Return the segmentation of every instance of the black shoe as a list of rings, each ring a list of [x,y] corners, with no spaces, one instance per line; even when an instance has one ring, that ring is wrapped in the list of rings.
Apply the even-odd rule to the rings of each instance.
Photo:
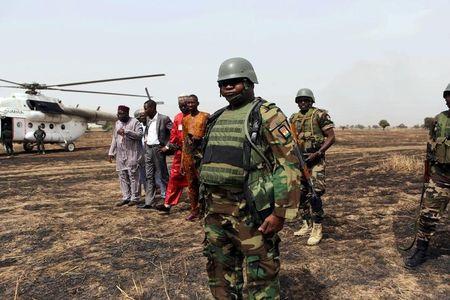
[[[130,203],[130,200],[124,200],[122,201],[117,203],[116,206],[119,207],[127,204]]]
[[[170,205],[169,207],[167,207],[163,204],[159,204],[161,205],[157,205],[156,208],[159,211],[169,214],[171,209]]]
[[[133,206],[138,204],[138,201],[130,201],[128,204],[128,206]]]
[[[154,207],[150,205],[144,204],[140,204],[142,205],[137,205],[137,208],[142,209],[154,209]]]
[[[429,242],[424,240],[423,240],[418,239],[417,242],[416,248],[414,253],[412,256],[405,259],[405,266],[408,268],[415,268],[417,267],[426,261],[427,257],[427,255],[426,254]]]

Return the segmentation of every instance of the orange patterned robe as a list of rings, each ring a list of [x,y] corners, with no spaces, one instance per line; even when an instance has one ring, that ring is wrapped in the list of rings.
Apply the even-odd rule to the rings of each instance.
[[[198,215],[199,211],[199,206],[198,202],[199,194],[199,188],[198,171],[195,166],[194,156],[200,151],[200,146],[201,140],[205,134],[206,126],[209,116],[209,114],[205,112],[199,112],[194,116],[190,114],[183,118],[183,136],[184,140],[183,144],[182,163],[183,169],[188,182],[188,196],[191,206],[191,213],[194,215]]]

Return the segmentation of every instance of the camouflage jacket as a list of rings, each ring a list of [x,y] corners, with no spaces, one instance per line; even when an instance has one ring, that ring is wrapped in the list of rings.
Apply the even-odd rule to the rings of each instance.
[[[301,179],[302,175],[298,167],[298,160],[294,153],[294,144],[287,118],[281,110],[273,103],[266,102],[262,105],[260,110],[262,118],[262,124],[264,137],[270,148],[274,162],[274,167],[272,172],[274,188],[274,195],[275,203],[274,214],[280,217],[291,219],[295,218],[297,214],[300,197],[301,187]]]
[[[333,122],[330,117],[327,111],[313,107],[311,107],[308,112],[304,114],[300,111],[291,115],[290,122],[294,124],[297,131],[297,135],[301,145],[302,151],[307,152],[314,152],[318,150],[324,142],[325,140],[324,132],[327,130],[335,127]]]

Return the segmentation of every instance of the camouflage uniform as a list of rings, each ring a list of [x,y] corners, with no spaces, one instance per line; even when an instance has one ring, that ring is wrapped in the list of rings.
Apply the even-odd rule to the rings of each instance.
[[[295,122],[299,141],[302,152],[306,154],[313,153],[321,147],[325,139],[323,133],[327,130],[335,127],[334,124],[328,114],[327,111],[311,107],[305,115],[301,111],[292,115],[289,122]],[[325,165],[326,167],[325,156],[323,156],[315,161],[309,162],[307,164],[311,172],[311,177],[316,192],[319,197],[325,193]],[[303,220],[311,220],[311,210],[310,199],[312,195],[308,193],[307,184],[304,184],[305,188],[302,189],[302,196],[300,202],[300,213]],[[319,224],[323,218],[324,213],[322,208],[318,211],[312,211],[312,219]]]
[[[429,242],[435,231],[441,217],[447,207],[450,197],[450,110],[442,112],[436,116],[433,124],[430,129],[429,139],[427,145],[427,163],[430,168],[428,176],[429,181],[425,183],[425,192],[422,199],[416,238],[416,246],[413,254],[404,260],[405,267],[413,269],[419,266],[427,260],[427,251],[429,246]],[[446,106],[450,108],[450,83],[442,94],[446,102]]]
[[[418,233],[418,239],[428,241],[434,233],[437,225],[448,204],[450,197],[450,150],[445,145],[441,152],[435,145],[439,142],[444,145],[448,144],[447,137],[443,137],[446,141],[439,141],[439,130],[450,132],[450,111],[445,111],[436,117],[436,121],[430,132],[429,148],[433,150],[431,154],[433,163],[430,170],[430,180],[426,185],[425,195],[420,214]],[[439,116],[444,116],[444,121],[439,123]],[[446,126],[444,123],[449,123],[446,128],[441,128]]]
[[[255,207],[251,208],[243,186],[208,185],[209,174],[204,170],[203,159],[200,171],[201,187],[206,199],[205,236],[204,255],[208,258],[207,268],[210,289],[216,299],[279,299],[279,285],[278,274],[280,267],[279,251],[278,246],[280,239],[277,234],[263,235],[258,229],[263,219],[271,213],[283,218],[292,219],[297,215],[301,183],[301,174],[297,167],[298,162],[293,153],[293,143],[286,117],[276,105],[265,102],[259,109],[262,119],[261,127],[263,146],[265,153],[271,160],[272,168],[262,173],[261,169],[249,170],[245,182],[257,200],[274,198],[273,203],[263,204],[264,200],[254,202]],[[208,138],[214,124],[207,129],[206,141],[211,142]],[[260,213],[255,215],[255,210]],[[228,108],[224,113],[232,109]]]

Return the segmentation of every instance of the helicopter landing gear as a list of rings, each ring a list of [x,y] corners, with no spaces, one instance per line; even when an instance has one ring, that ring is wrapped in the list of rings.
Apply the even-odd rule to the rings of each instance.
[[[69,143],[65,145],[65,147],[66,151],[73,152],[75,149],[75,144],[73,143]]]
[[[32,151],[34,147],[34,145],[32,143],[26,142],[23,145],[23,150],[24,148],[25,152],[32,152]]]

